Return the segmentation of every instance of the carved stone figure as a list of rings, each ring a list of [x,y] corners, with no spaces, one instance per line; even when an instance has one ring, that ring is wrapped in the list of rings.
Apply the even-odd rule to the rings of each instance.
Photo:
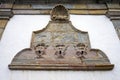
[[[76,51],[76,54],[78,58],[83,59],[86,57],[84,55],[88,54],[87,53],[87,46],[86,45],[82,43],[78,43],[75,47]]]
[[[56,45],[55,48],[56,51],[55,54],[58,58],[64,58],[65,54],[65,52],[67,49],[68,48],[64,45]]]
[[[44,58],[41,56],[45,54],[46,47],[44,43],[40,43],[42,44],[37,44],[34,49],[35,49],[35,52],[37,56],[37,58]]]

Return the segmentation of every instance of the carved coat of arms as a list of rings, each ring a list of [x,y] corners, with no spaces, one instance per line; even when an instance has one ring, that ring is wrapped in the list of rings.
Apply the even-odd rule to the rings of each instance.
[[[109,70],[113,69],[114,65],[110,63],[109,59],[108,58],[105,53],[98,49],[91,49],[88,33],[77,29],[74,27],[69,19],[70,17],[67,9],[62,5],[58,5],[54,7],[51,12],[51,21],[49,21],[48,25],[43,29],[42,30],[34,31],[32,35],[31,46],[32,47],[24,49],[18,53],[17,54],[14,58],[9,66],[9,69],[27,69],[32,70],[30,69],[37,70]]]

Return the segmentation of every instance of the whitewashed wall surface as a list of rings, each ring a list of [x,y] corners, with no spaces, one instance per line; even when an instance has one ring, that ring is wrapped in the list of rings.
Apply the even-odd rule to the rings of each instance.
[[[47,24],[50,19],[50,16],[46,15],[16,15],[12,18],[11,18],[7,25],[1,40],[0,43],[0,80],[120,80],[120,41],[118,38],[113,25],[112,23],[106,16],[102,15],[96,16],[98,15],[71,15],[71,20],[73,24],[76,28],[84,31],[88,31],[92,48],[96,48],[100,49],[106,53],[111,62],[111,63],[115,64],[115,66],[113,70],[109,71],[43,71],[37,70],[39,71],[23,70],[17,70],[12,71],[8,69],[8,65],[16,54],[16,53],[25,48],[29,48],[30,46],[31,37],[32,31],[38,30],[44,28]]]

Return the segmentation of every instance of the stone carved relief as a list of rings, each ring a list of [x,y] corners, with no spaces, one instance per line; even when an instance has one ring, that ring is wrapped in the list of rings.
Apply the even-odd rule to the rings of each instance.
[[[65,52],[67,49],[68,48],[64,45],[56,45],[55,48],[55,54],[57,57],[58,58],[64,58],[65,54]]]
[[[85,58],[85,54],[86,56],[88,52],[87,51],[87,46],[85,44],[79,43],[75,46],[76,52],[77,57],[81,59],[81,60]]]
[[[31,47],[32,48],[25,49],[19,52],[14,58],[9,66],[10,69],[29,69],[38,70],[36,69],[43,70],[109,70],[113,69],[114,65],[110,63],[110,62],[106,55],[101,50],[95,49],[91,49],[88,33],[83,31],[78,30],[73,26],[69,20],[69,14],[67,10],[64,6],[60,5],[58,5],[54,7],[51,13],[51,20],[48,24],[47,27],[42,30],[34,31],[32,36]]]
[[[42,44],[37,44],[34,49],[37,56],[37,58],[42,58],[42,54],[43,55],[47,53],[45,51],[47,47],[46,46],[44,43],[40,43]]]

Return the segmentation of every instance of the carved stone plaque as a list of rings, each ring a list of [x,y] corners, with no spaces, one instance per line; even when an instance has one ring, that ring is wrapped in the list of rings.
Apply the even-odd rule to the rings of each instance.
[[[51,12],[51,20],[45,28],[41,30],[35,31],[33,33],[31,43],[31,47],[26,49],[24,49],[18,53],[17,54],[14,58],[9,66],[9,69],[20,69],[39,70],[109,70],[113,69],[114,65],[110,63],[110,62],[105,53],[98,49],[91,49],[88,33],[80,30],[77,30],[71,23],[71,21],[69,21],[69,14],[67,10],[64,6],[60,5],[56,5]]]

